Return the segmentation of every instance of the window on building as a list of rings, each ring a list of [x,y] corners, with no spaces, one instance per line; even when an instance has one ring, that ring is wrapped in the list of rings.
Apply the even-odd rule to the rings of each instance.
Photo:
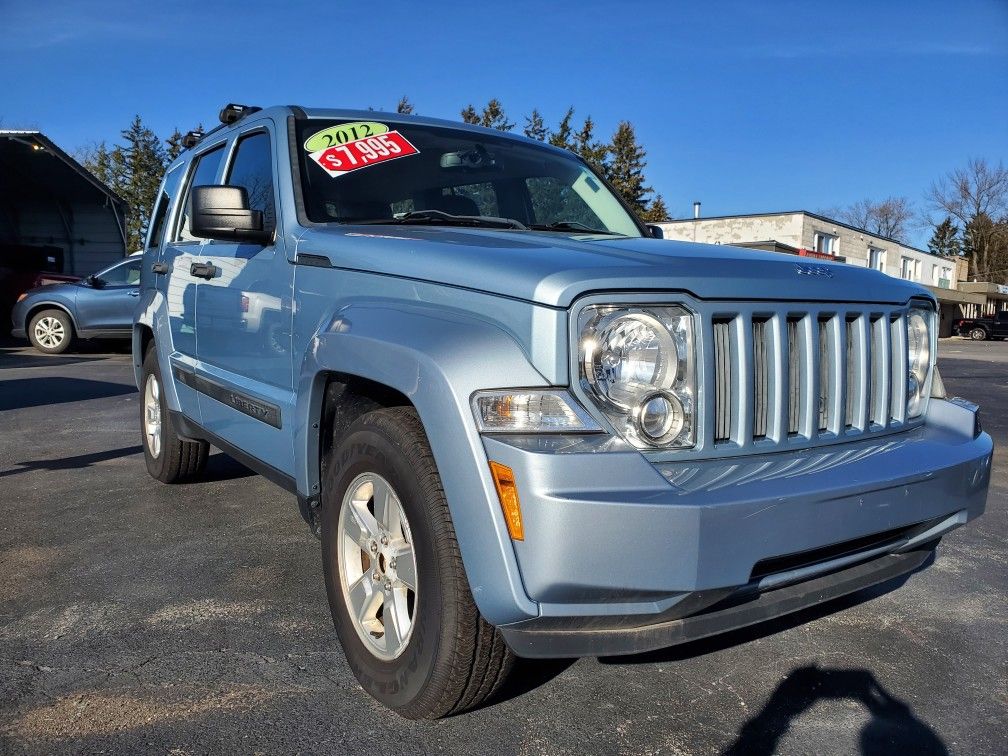
[[[906,257],[901,257],[900,273],[900,277],[907,280],[912,280],[913,275],[913,259]]]
[[[820,232],[815,232],[813,242],[815,252],[823,254],[836,255],[836,247],[837,237],[833,235]]]
[[[869,267],[875,270],[885,272],[885,250],[879,248],[869,247]]]

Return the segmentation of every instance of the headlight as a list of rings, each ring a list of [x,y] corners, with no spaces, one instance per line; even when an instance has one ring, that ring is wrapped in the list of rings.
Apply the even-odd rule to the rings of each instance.
[[[621,435],[638,448],[669,447],[689,447],[695,443],[694,403],[695,399],[694,335],[693,316],[681,306],[652,306],[630,307],[594,306],[583,309],[579,319],[580,342],[579,347],[580,380],[584,389]]]
[[[566,391],[554,390],[482,391],[473,395],[471,403],[478,430],[483,433],[573,433],[598,432],[602,430],[590,416]]]
[[[932,346],[932,332],[934,325],[934,314],[931,310],[917,308],[909,310],[907,317],[907,348],[908,352],[907,399],[907,417],[912,418],[920,416],[924,411],[927,380],[933,363]]]

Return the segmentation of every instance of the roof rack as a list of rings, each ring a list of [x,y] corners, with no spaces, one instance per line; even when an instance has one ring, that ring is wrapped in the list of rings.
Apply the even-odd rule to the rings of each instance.
[[[208,136],[221,129],[234,124],[247,115],[260,111],[262,107],[228,103],[219,113],[220,124],[208,132],[198,129],[187,132],[182,139],[182,144],[185,149],[191,149]]]
[[[219,118],[222,124],[227,125],[232,125],[245,116],[261,110],[261,107],[229,103],[220,111]]]
[[[186,149],[190,149],[196,146],[204,136],[202,129],[196,129],[188,132],[184,135],[181,141],[182,146]]]

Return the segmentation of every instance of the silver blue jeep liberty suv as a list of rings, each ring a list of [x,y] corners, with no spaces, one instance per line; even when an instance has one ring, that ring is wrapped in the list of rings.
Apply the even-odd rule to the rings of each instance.
[[[515,658],[631,654],[676,644],[747,625],[906,576],[930,563],[941,536],[983,513],[993,448],[972,403],[946,398],[936,367],[935,299],[921,287],[866,269],[758,251],[665,241],[638,220],[603,178],[572,153],[514,135],[439,120],[366,111],[227,106],[215,131],[190,135],[187,150],[167,169],[146,242],[132,343],[147,468],[166,484],[199,476],[211,443],[296,495],[302,516],[321,539],[323,572],[335,628],[350,665],[366,692],[407,718],[437,717],[475,707],[499,689]]]

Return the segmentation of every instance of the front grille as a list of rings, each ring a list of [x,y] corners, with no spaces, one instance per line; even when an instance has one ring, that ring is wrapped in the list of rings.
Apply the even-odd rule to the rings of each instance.
[[[762,313],[756,306],[745,312],[716,313],[712,320],[713,416],[709,425],[714,443],[758,447],[856,436],[895,427],[904,422],[905,383],[892,377],[906,375],[903,312],[895,308],[864,309],[852,307]]]

